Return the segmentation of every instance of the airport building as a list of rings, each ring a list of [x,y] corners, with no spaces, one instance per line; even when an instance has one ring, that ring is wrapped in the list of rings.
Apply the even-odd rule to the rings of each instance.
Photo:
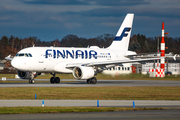
[[[115,76],[115,75],[124,74],[128,74],[132,73],[132,63],[126,63],[121,66],[116,66],[103,71],[104,74],[109,74]]]

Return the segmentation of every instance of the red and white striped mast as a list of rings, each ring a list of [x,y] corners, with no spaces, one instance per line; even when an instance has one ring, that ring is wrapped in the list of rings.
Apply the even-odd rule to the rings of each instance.
[[[165,47],[164,34],[164,21],[162,24],[162,34],[161,47],[161,69],[165,69]]]

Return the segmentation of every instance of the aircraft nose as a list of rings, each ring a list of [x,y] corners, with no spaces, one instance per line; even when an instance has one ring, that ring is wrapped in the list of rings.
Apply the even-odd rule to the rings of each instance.
[[[18,67],[18,61],[15,59],[14,58],[11,62],[11,64],[13,67],[17,69]]]

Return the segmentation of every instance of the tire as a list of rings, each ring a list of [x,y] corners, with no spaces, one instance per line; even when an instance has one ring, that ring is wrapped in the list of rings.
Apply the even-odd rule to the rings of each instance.
[[[31,83],[34,84],[35,82],[35,80],[31,80]]]
[[[87,82],[87,84],[91,84],[91,79],[88,79]]]
[[[50,79],[50,83],[54,83],[54,77],[51,77]]]
[[[30,80],[29,78],[29,84],[33,83],[32,82],[31,78]]]
[[[58,77],[57,76],[54,80],[55,83],[60,83],[60,78]]]
[[[97,80],[94,76],[91,80],[92,85],[93,84],[96,84],[97,82]]]

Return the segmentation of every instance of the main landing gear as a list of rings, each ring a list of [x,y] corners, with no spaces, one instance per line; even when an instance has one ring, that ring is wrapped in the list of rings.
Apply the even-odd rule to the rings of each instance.
[[[97,83],[97,79],[94,77],[92,78],[91,78],[87,80],[87,84],[96,84]]]
[[[50,83],[53,83],[51,84],[56,83],[60,83],[60,78],[59,77],[55,77],[55,73],[50,73],[54,76],[50,78]]]

